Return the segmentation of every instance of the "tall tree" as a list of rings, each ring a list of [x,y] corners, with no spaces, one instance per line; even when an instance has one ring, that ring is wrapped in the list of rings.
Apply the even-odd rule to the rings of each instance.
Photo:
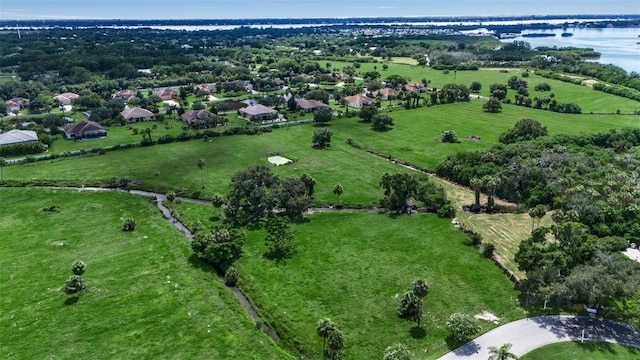
[[[323,149],[326,148],[330,147],[331,139],[333,132],[326,128],[316,130],[313,134],[312,139],[315,148]]]
[[[205,162],[204,159],[198,159],[197,162],[197,167],[200,169],[201,173],[201,177],[202,189],[204,189],[205,188],[204,183],[204,179],[203,170],[205,166]]]
[[[487,212],[491,213],[494,209],[495,205],[494,195],[496,190],[500,183],[500,178],[493,176],[487,176],[483,177],[484,187],[488,197],[487,204]]]
[[[420,327],[422,317],[423,305],[423,299],[428,295],[429,291],[429,287],[425,280],[421,279],[416,279],[412,284],[412,290],[415,295],[419,300],[418,307],[418,312],[417,319],[418,327]]]
[[[327,339],[328,348],[331,360],[337,359],[340,353],[345,346],[344,336],[341,330],[336,329],[330,333]]]
[[[335,194],[337,196],[338,206],[340,206],[340,197],[342,194],[344,189],[343,189],[342,185],[338,184],[335,184],[333,188],[333,194]]]
[[[512,359],[517,360],[518,358],[517,356],[509,351],[513,344],[504,344],[498,348],[493,346],[489,347],[489,351],[490,355],[489,360],[507,360]]]
[[[310,198],[313,198],[314,192],[315,190],[316,180],[306,173],[303,173],[300,177],[300,179],[304,184]]]
[[[477,178],[472,178],[470,182],[471,187],[474,192],[475,199],[475,203],[474,206],[476,210],[480,210],[480,192],[483,186],[483,182],[481,179]]]
[[[221,215],[221,209],[224,204],[225,204],[225,200],[223,196],[220,194],[215,194],[212,198],[212,205],[218,209],[218,217],[222,216]]]
[[[329,336],[332,332],[336,330],[336,326],[331,320],[327,318],[322,318],[318,323],[316,327],[316,331],[317,335],[323,339],[323,346],[322,351],[323,355],[323,359],[326,359],[327,349],[327,340]]]
[[[391,175],[387,173],[382,175],[381,185],[384,190],[385,197],[383,201],[384,205],[391,211],[393,211],[399,214],[405,210],[410,199],[415,193],[418,185],[418,181],[412,174],[406,173],[398,173]]]
[[[408,291],[403,294],[400,305],[398,309],[398,316],[402,318],[420,323],[420,300],[413,291]]]
[[[293,239],[293,234],[289,228],[286,218],[278,216],[271,216],[266,224],[267,235],[265,239],[265,245],[269,248],[269,252],[266,254],[272,255],[275,257],[284,257],[289,253],[290,243]]]

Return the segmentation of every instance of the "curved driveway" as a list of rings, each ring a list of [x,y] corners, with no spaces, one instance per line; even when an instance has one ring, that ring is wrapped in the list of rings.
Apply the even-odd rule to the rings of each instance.
[[[553,343],[573,341],[580,341],[584,329],[584,341],[605,341],[640,348],[640,334],[628,325],[607,320],[593,319],[586,317],[562,316],[541,316],[515,321],[501,326],[479,337],[459,348],[439,358],[439,360],[470,359],[486,360],[489,356],[488,348],[492,346],[499,347],[504,344],[513,344],[510,351],[516,355],[521,356],[536,348]]]

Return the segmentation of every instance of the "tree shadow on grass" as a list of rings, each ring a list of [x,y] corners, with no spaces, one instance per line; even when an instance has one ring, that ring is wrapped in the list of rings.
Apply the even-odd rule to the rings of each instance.
[[[218,270],[210,263],[200,258],[196,255],[192,253],[189,257],[188,260],[192,267],[196,269],[198,269],[204,272],[211,273],[218,275],[220,274]]]
[[[423,328],[418,326],[415,326],[410,329],[410,334],[412,338],[417,339],[421,339],[425,338],[427,334],[426,329]]]
[[[466,343],[462,342],[458,339],[451,335],[449,335],[446,340],[447,347],[459,356],[465,356],[469,357],[476,354],[480,351],[480,346],[474,341]]]
[[[281,251],[271,250],[264,253],[263,258],[268,260],[273,261],[279,266],[283,265],[282,266],[286,265],[286,260],[291,258],[295,252],[292,248],[288,247],[288,248]]]
[[[64,301],[64,305],[69,306],[75,304],[79,301],[80,295],[78,294],[79,295],[70,296]]]

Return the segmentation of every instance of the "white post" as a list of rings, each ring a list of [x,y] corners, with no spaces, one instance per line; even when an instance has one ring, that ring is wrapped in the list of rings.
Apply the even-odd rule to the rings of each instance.
[[[581,343],[585,342],[584,341],[585,330],[582,330]]]

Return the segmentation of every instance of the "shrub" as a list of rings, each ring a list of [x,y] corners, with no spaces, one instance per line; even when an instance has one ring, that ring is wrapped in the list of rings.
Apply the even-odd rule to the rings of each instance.
[[[495,250],[495,245],[491,243],[484,243],[483,246],[483,255],[488,258],[490,258],[492,257]]]
[[[72,273],[75,275],[82,276],[84,273],[86,269],[86,264],[82,261],[76,261],[72,266]]]
[[[536,84],[534,88],[536,92],[537,91],[549,91],[551,90],[551,86],[547,83],[538,83],[540,84]]]
[[[455,131],[451,130],[446,130],[448,131],[443,131],[441,137],[441,141],[445,143],[458,143],[460,142]]]
[[[64,291],[68,294],[74,294],[82,291],[85,287],[82,279],[81,276],[77,275],[73,275],[66,281]]]
[[[227,286],[232,287],[236,285],[240,277],[240,273],[238,269],[234,266],[230,266],[225,273],[224,277],[224,281]]]
[[[124,220],[123,225],[123,231],[133,231],[135,230],[137,226],[137,222],[133,219],[132,218],[128,218]]]

